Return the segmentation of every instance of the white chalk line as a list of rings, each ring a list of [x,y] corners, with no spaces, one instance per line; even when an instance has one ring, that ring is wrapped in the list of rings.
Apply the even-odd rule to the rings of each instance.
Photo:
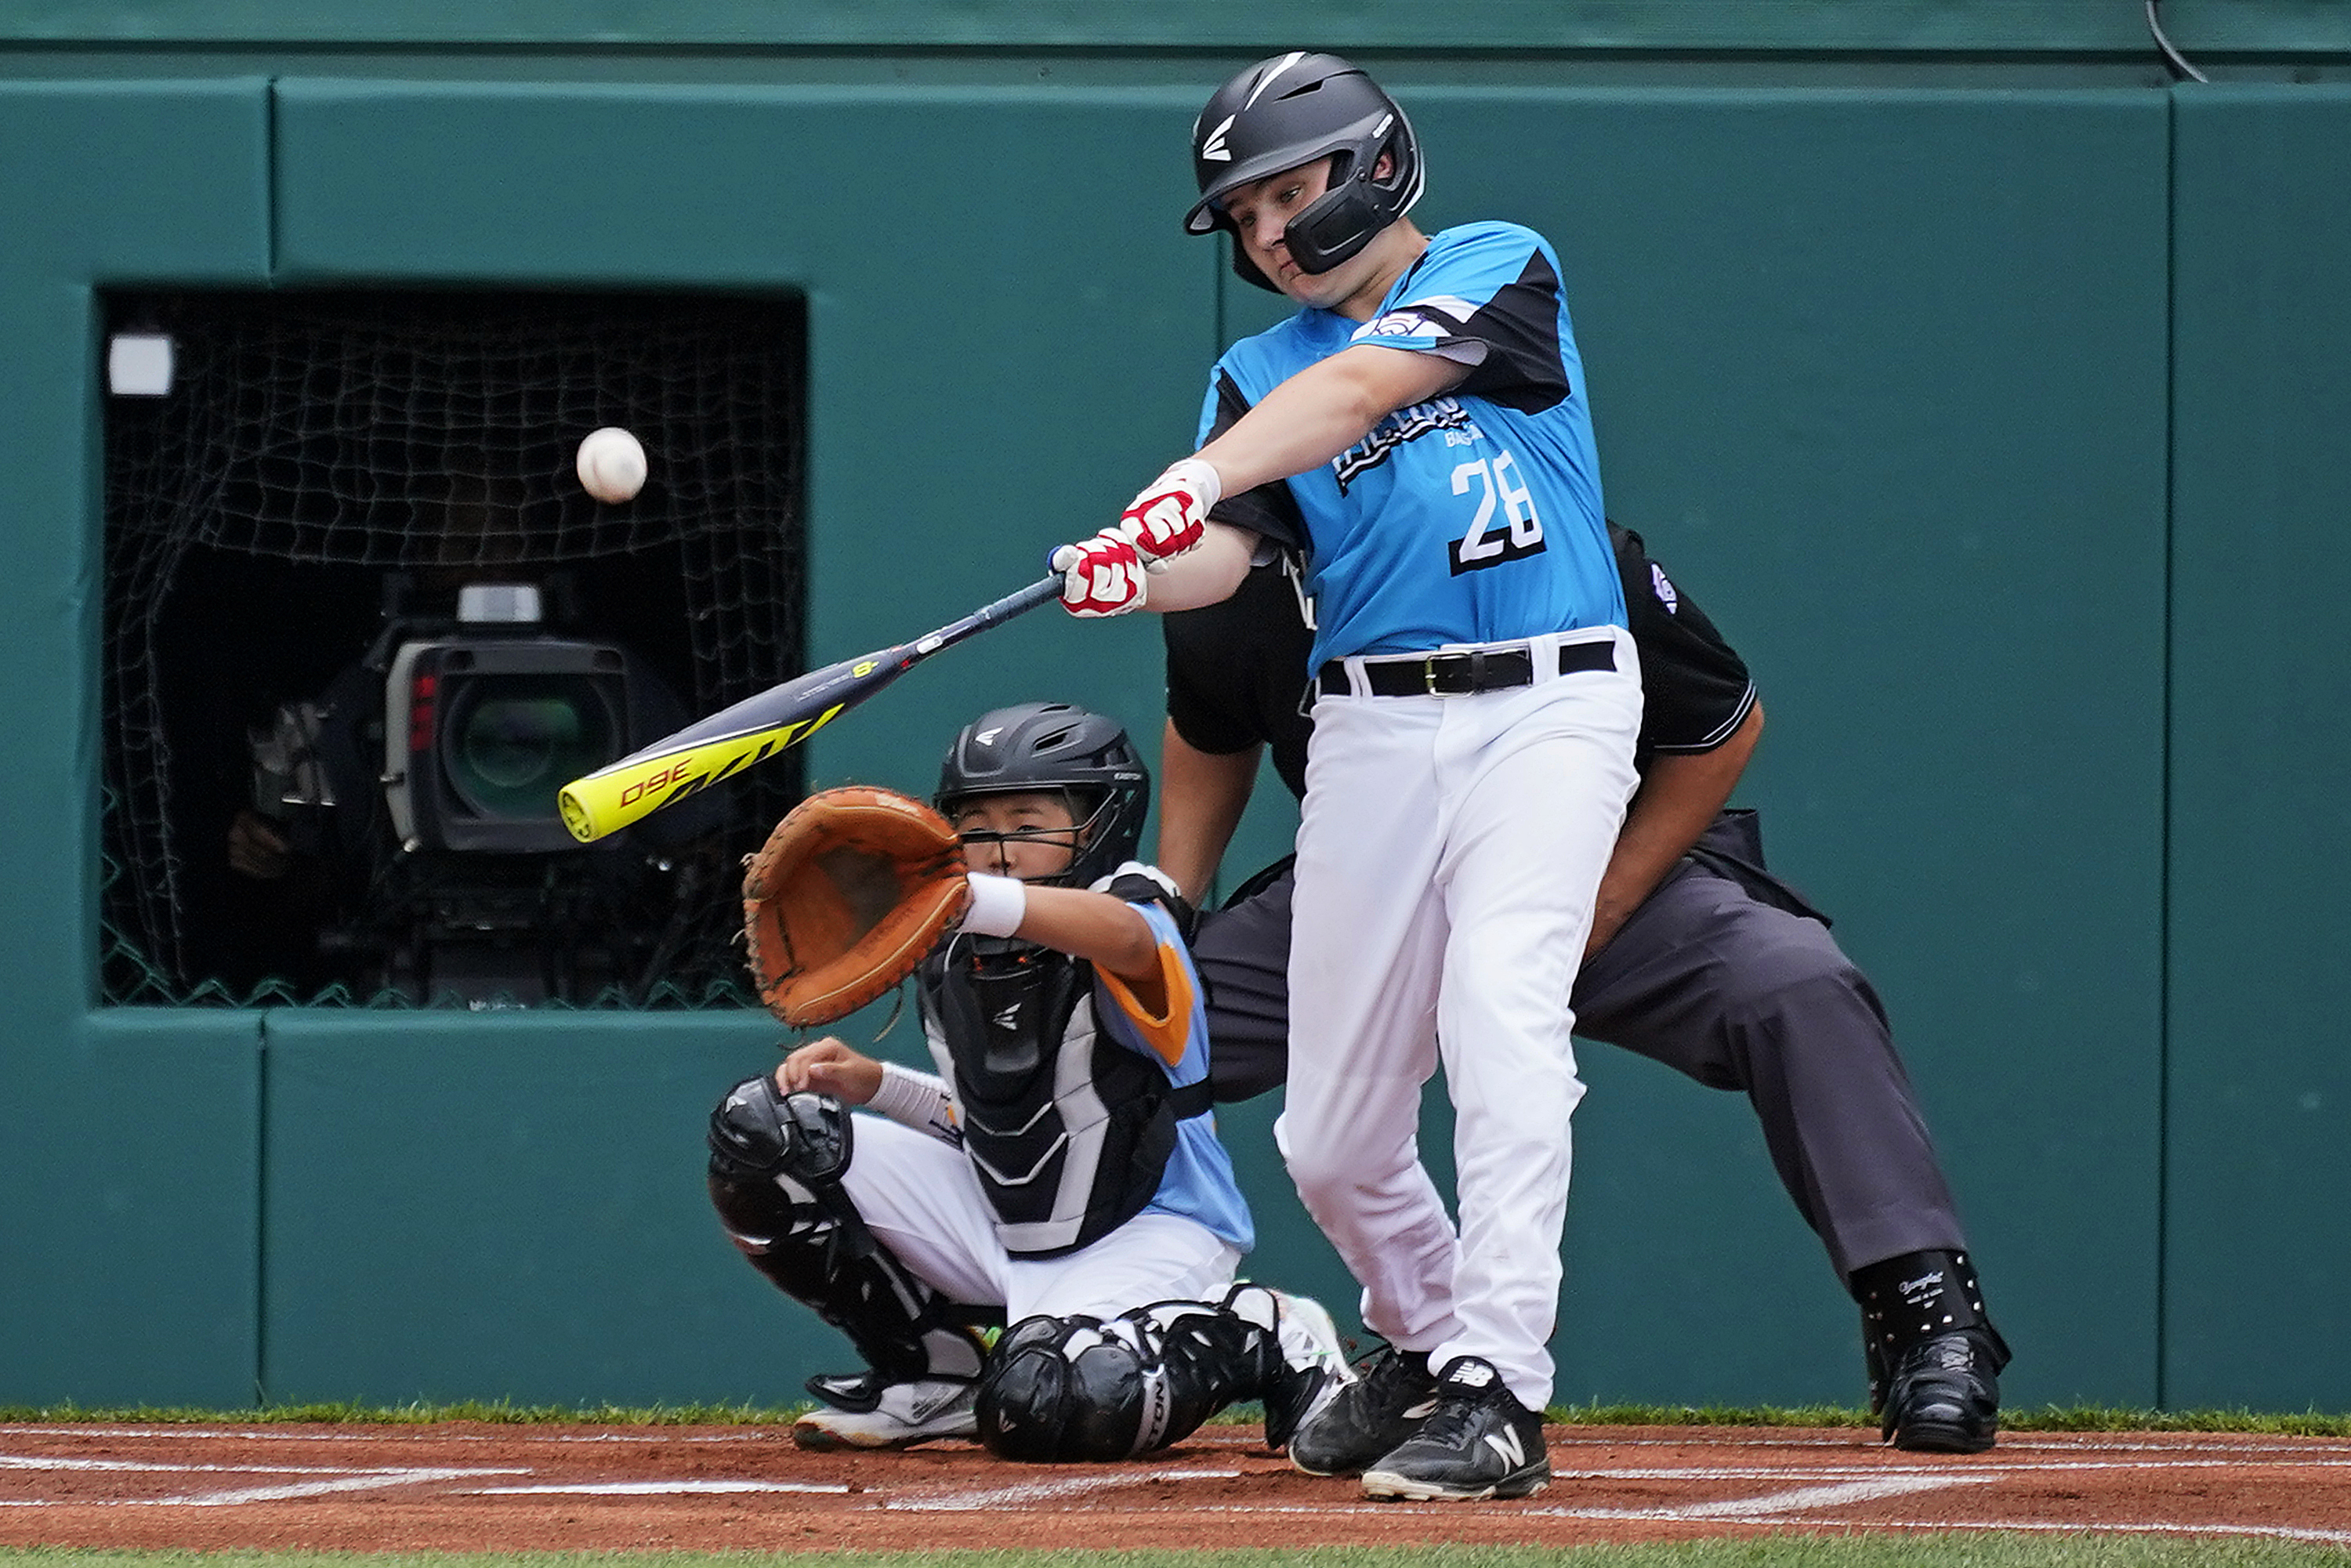
[[[527,1469],[430,1467],[349,1471],[328,1479],[145,1498],[0,1499],[0,1507],[216,1507],[255,1502],[276,1501],[491,1475],[528,1474]],[[207,1469],[245,1469],[248,1474],[257,1467],[201,1467]]]
[[[1851,1478],[1905,1477],[1934,1478],[1938,1477],[2014,1477],[2063,1472],[2119,1470],[2136,1473],[2151,1471],[2245,1469],[2243,1461],[2217,1458],[2149,1460],[2095,1460],[2011,1463],[1971,1458],[1938,1464],[1930,1461],[1898,1468],[1890,1465],[1691,1466],[1687,1467],[1554,1468],[1554,1479],[1760,1479],[1847,1477]],[[2278,1469],[2351,1468],[2351,1457],[2286,1462],[2263,1460],[2259,1468]]]
[[[214,1472],[344,1476],[392,1473],[393,1467],[310,1466],[270,1464],[172,1463],[112,1459],[77,1458],[60,1456],[0,1456],[0,1469],[195,1473]],[[522,1469],[499,1468],[471,1470],[464,1473],[498,1474],[528,1473]]]
[[[913,1511],[968,1511],[1074,1498],[1107,1490],[1164,1482],[1236,1478],[1244,1473],[1237,1470],[1162,1470],[1123,1474],[1088,1476],[1050,1482],[1024,1483],[940,1494],[905,1496],[883,1500],[880,1508]]]
[[[2270,1440],[2253,1443],[2198,1439],[2177,1442],[2129,1439],[2052,1439],[2004,1435],[1998,1442],[1998,1452],[2199,1453],[2228,1455],[2273,1452],[2351,1454],[2351,1446],[2340,1439],[2316,1438]],[[1899,1451],[1885,1449],[1875,1437],[1721,1437],[1703,1436],[1626,1438],[1580,1435],[1553,1428],[1549,1439],[1551,1448],[1833,1448],[1852,1451],[1883,1451],[1890,1458],[1901,1457]]]
[[[1957,1531],[2047,1532],[2108,1535],[2135,1533],[2252,1536],[2351,1545],[2351,1531],[2326,1530],[2311,1527],[2154,1521],[2125,1522],[2069,1522],[2041,1521],[1856,1521],[1868,1527],[1925,1531]]]
[[[848,1494],[852,1489],[846,1484],[809,1483],[747,1480],[705,1479],[664,1481],[623,1481],[570,1484],[545,1484],[482,1488],[457,1494],[470,1496],[562,1495],[656,1495],[756,1493]]]
[[[781,1427],[726,1432],[571,1434],[503,1429],[464,1433],[387,1427],[367,1431],[304,1431],[206,1428],[106,1428],[81,1427],[0,1427],[0,1438],[26,1436],[84,1437],[173,1441],[195,1438],[251,1442],[346,1444],[403,1443],[596,1445],[730,1445],[783,1442],[789,1428]]]
[[[1597,1519],[1681,1520],[1736,1519],[1843,1508],[1888,1498],[1963,1486],[1989,1484],[2004,1478],[1981,1472],[1938,1475],[1897,1475],[1798,1488],[1759,1497],[1668,1507],[1625,1509],[1536,1507],[1523,1511],[1533,1516]]]

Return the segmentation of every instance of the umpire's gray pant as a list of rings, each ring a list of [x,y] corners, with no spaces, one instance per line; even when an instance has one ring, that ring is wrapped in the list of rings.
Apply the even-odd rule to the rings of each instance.
[[[1572,993],[1578,1036],[1632,1050],[1712,1088],[1744,1091],[1755,1107],[1776,1171],[1803,1218],[1821,1236],[1842,1280],[1875,1261],[1918,1250],[1966,1249],[1965,1235],[1878,998],[1821,922],[1765,902],[1740,879],[1686,858],[1581,972]],[[1207,988],[1212,1072],[1218,1100],[1249,1099],[1280,1083],[1286,1061],[1290,879],[1286,872],[1230,908],[1205,915],[1194,946]]]

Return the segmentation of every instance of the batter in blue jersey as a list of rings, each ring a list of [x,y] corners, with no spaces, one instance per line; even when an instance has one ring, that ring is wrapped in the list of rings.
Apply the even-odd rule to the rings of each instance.
[[[1634,787],[1640,675],[1604,521],[1591,421],[1555,252],[1531,230],[1489,222],[1424,235],[1405,215],[1424,184],[1420,150],[1402,109],[1358,68],[1331,55],[1294,52],[1259,62],[1218,89],[1194,125],[1195,233],[1229,232],[1237,272],[1301,307],[1290,320],[1232,347],[1215,367],[1196,454],[1173,465],[1102,535],[1055,551],[1066,607],[1079,616],[1193,608],[1229,596],[1261,550],[1301,552],[1319,624],[1301,686],[1314,702],[1293,906],[1288,1100],[1276,1134],[1302,1200],[1363,1287],[1363,1321],[1392,1348],[1293,1434],[1290,1458],[1309,1474],[1360,1474],[1367,1496],[1416,1500],[1527,1496],[1549,1479],[1540,1415],[1550,1397],[1572,1111],[1580,1099],[1568,1001],[1597,889]],[[1419,1087],[1442,1064],[1456,1111],[1457,1226],[1417,1155]]]

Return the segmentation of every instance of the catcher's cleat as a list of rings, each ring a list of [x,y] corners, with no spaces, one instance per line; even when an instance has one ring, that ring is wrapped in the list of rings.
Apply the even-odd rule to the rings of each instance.
[[[1281,1452],[1302,1423],[1311,1419],[1355,1379],[1355,1372],[1346,1359],[1333,1319],[1319,1302],[1304,1296],[1276,1291],[1271,1292],[1279,1305],[1278,1339],[1282,1365],[1263,1397],[1265,1442],[1270,1451]]]
[[[1390,1346],[1360,1379],[1341,1385],[1332,1397],[1300,1422],[1286,1446],[1293,1467],[1311,1476],[1354,1475],[1414,1435],[1437,1408],[1437,1389],[1425,1352],[1406,1352]]]
[[[799,1417],[791,1433],[798,1447],[816,1451],[844,1449],[899,1449],[939,1438],[977,1438],[977,1381],[926,1379],[888,1385],[873,1395],[872,1406],[862,1410],[821,1406]]]
[[[1902,1450],[1963,1454],[1981,1452],[1993,1447],[1998,1427],[1999,1396],[1997,1372],[2006,1358],[1987,1329],[1969,1328],[1920,1340],[1903,1352],[1886,1375],[1880,1416],[1882,1436]]]
[[[1521,1498],[1541,1490],[1552,1478],[1541,1415],[1520,1404],[1491,1364],[1476,1357],[1459,1357],[1450,1362],[1437,1383],[1437,1407],[1419,1431],[1366,1469],[1362,1482],[1365,1497],[1379,1500],[1447,1501]]]

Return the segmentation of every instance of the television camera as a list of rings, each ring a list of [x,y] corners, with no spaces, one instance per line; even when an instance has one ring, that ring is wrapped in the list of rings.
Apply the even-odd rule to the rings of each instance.
[[[384,585],[384,625],[366,653],[318,699],[281,705],[271,727],[250,735],[256,809],[280,824],[297,853],[327,859],[338,894],[318,934],[320,952],[362,997],[395,991],[417,1002],[459,1001],[475,1008],[589,1001],[613,991],[636,1000],[678,959],[716,857],[702,852],[711,810],[632,831],[611,845],[580,846],[561,822],[556,793],[569,779],[611,761],[684,722],[678,703],[627,643],[549,630],[547,600],[570,598],[562,583],[469,582],[456,591],[454,613],[414,613],[414,583],[395,573]]]

